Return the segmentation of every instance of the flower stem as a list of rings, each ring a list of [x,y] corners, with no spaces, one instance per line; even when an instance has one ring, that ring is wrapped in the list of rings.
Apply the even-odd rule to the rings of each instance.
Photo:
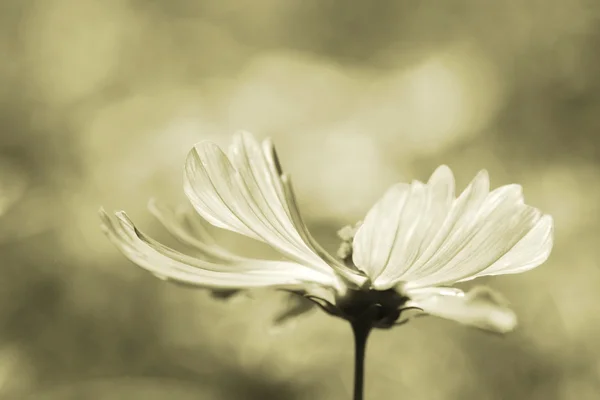
[[[364,396],[364,378],[365,356],[368,337],[372,328],[371,321],[360,320],[352,323],[351,324],[354,336],[355,350],[354,381],[354,391],[353,400],[363,400]]]

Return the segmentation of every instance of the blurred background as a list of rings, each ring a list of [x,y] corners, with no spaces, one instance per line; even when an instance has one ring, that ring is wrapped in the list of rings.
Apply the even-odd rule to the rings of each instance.
[[[285,169],[293,175],[301,207],[314,235],[332,252],[337,248],[336,230],[360,219],[391,183],[426,178],[440,163],[450,165],[462,190],[480,168],[489,169],[493,187],[514,182],[523,184],[527,202],[555,216],[557,243],[547,264],[527,274],[478,280],[505,293],[520,316],[520,329],[503,339],[429,317],[371,336],[367,361],[367,399],[476,399],[597,399],[600,392],[600,269],[600,117],[600,3],[592,0],[571,0],[482,2],[475,0],[422,1],[206,0],[1,0],[0,5],[0,171],[0,261],[0,399],[351,399],[352,337],[347,325],[317,311],[274,330],[272,319],[286,302],[285,295],[265,292],[227,302],[215,301],[206,293],[161,282],[127,261],[100,233],[97,209],[125,209],[141,227],[162,240],[168,237],[145,208],[150,196],[175,204],[183,202],[182,168],[185,155],[194,143],[209,139],[225,146],[238,128],[275,140]],[[252,242],[219,232],[227,244],[259,255]]]

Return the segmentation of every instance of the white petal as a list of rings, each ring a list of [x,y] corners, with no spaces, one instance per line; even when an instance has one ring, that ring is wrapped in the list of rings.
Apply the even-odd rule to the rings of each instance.
[[[293,188],[290,176],[283,172],[273,144],[270,139],[265,139],[262,144],[263,152],[265,156],[273,181],[277,183],[275,186],[277,194],[280,200],[287,212],[291,222],[304,243],[316,254],[323,260],[340,276],[346,279],[343,286],[355,285],[360,288],[366,281],[366,277],[359,272],[351,269],[329,254],[312,236],[303,220]]]
[[[264,140],[261,146],[249,132],[240,132],[236,136],[230,150],[230,159],[213,143],[202,143],[190,152],[186,165],[185,190],[195,209],[208,221],[216,226],[232,230],[263,241],[289,258],[324,273],[337,274],[345,278],[347,282],[360,286],[366,279],[359,273],[350,269],[327,253],[311,236],[300,214],[289,176],[283,173],[274,148],[270,140]]]
[[[425,251],[439,231],[446,218],[454,199],[454,178],[449,168],[443,165],[437,168],[422,191],[422,196],[411,195],[412,205],[408,205],[403,212],[404,216],[400,222],[396,240],[392,249],[387,265],[374,283],[375,288],[388,289],[396,282],[398,278],[408,271]]]
[[[421,293],[416,295],[415,299],[409,302],[410,306],[418,307],[428,314],[484,329],[500,333],[506,333],[513,330],[517,324],[517,318],[514,312],[507,306],[506,302],[500,295],[488,288],[479,287],[473,289],[468,293],[459,292],[443,293],[442,290],[448,288],[440,288],[440,293],[426,296]],[[409,297],[412,292],[408,291]]]
[[[421,277],[425,277],[438,270],[461,249],[461,246],[469,235],[477,221],[476,217],[489,192],[489,178],[486,171],[482,169],[457,199],[453,201],[442,224],[438,228],[424,251],[419,256],[413,265],[401,276],[396,279],[412,281]]]
[[[427,287],[421,288],[411,289],[407,291],[404,287],[400,287],[399,290],[400,293],[410,293],[410,298],[415,301],[427,298],[433,295],[450,296],[463,296],[464,292],[458,288],[448,287]]]
[[[200,215],[212,224],[221,228],[232,230],[251,237],[258,238],[254,232],[247,227],[237,214],[245,213],[249,214],[247,202],[237,185],[236,179],[236,173],[229,161],[218,147],[210,142],[202,142],[194,147],[190,152],[186,160],[184,182],[184,189],[193,206]]]
[[[340,276],[345,278],[345,286],[353,285],[359,289],[366,283],[367,279],[360,271],[351,269],[332,256],[325,250],[320,245],[312,236],[303,220],[297,204],[296,198],[292,187],[289,175],[281,175],[281,181],[286,194],[286,198],[288,202],[288,208],[295,226],[298,227],[298,232],[302,238],[313,250],[317,254]]]
[[[223,263],[225,264],[242,260],[243,258],[216,244],[205,227],[198,223],[194,223],[194,219],[199,219],[200,217],[196,215],[191,215],[193,210],[176,209],[160,203],[153,199],[148,204],[149,210],[178,241],[187,246],[195,250],[201,255],[212,261]]]
[[[391,244],[389,254],[381,272],[387,271],[393,275],[400,275],[400,273],[415,257],[419,251],[422,237],[425,231],[419,228],[427,225],[427,189],[423,183],[416,181],[411,184],[410,191],[397,222],[395,233],[393,237],[393,243]],[[378,276],[374,280],[374,288],[382,290],[388,289],[393,283]]]
[[[101,210],[102,228],[112,242],[134,263],[163,279],[168,279],[187,284],[208,288],[240,289],[258,287],[274,287],[290,289],[297,289],[304,288],[307,283],[317,283],[323,285],[331,285],[332,281],[329,276],[322,274],[296,263],[286,262],[246,259],[242,261],[226,265],[216,264],[201,260],[185,255],[167,247],[153,240],[138,230],[130,219],[122,212],[116,213],[116,220],[111,219],[105,212]]]
[[[510,274],[525,272],[539,266],[547,260],[551,252],[553,245],[553,234],[554,228],[552,216],[544,215],[526,235],[513,247],[497,261],[487,268],[473,276],[462,280],[467,280],[482,276]]]
[[[481,171],[458,198],[454,200],[454,179],[449,168],[442,166],[436,170],[425,187],[418,183],[393,186],[369,212],[354,241],[354,262],[374,280],[373,285],[376,289],[383,290],[390,288],[401,282],[408,288],[428,287],[452,283],[481,276],[523,272],[539,265],[547,259],[552,247],[552,219],[548,216],[543,217],[537,209],[524,204],[521,186],[508,184],[489,193],[489,179],[486,171]]]
[[[276,172],[277,166],[269,162],[257,141],[247,131],[238,134],[230,151],[233,160],[233,164],[216,144],[203,142],[195,146],[189,154],[186,162],[185,175],[185,191],[193,206],[200,215],[215,226],[231,230],[265,242],[291,259],[321,271],[331,271],[328,266],[302,239],[290,216],[290,212],[284,197],[284,192]]]
[[[362,225],[358,229],[353,240],[353,261],[357,267],[363,271],[373,280],[381,273],[386,266],[394,244],[402,215],[402,211],[411,194],[411,186],[404,184],[396,184],[387,191],[381,199],[371,209],[367,214]]]
[[[529,232],[536,227],[541,217],[539,210],[524,204],[520,186],[515,185],[509,185],[497,189],[488,195],[484,203],[473,218],[473,222],[464,229],[467,234],[460,236],[459,240],[452,238],[448,240],[449,244],[453,248],[453,252],[439,250],[429,262],[429,266],[419,271],[420,276],[409,277],[410,281],[407,285],[413,287],[436,286],[474,278],[480,273],[504,257],[522,240],[528,237]],[[532,254],[524,250],[522,254]],[[520,260],[528,264],[530,260]]]
[[[454,195],[454,178],[448,166],[440,166],[432,175],[426,186],[417,181],[410,185],[398,184],[389,189],[383,197],[368,213],[364,223],[356,234],[353,244],[353,262],[373,279],[375,288],[383,290],[394,286],[402,276],[408,274],[435,253],[436,246],[440,246],[454,226],[456,221],[462,218],[468,219],[473,211],[487,194],[489,183],[485,171],[481,172],[463,194],[459,203],[454,206],[454,213],[450,212]]]

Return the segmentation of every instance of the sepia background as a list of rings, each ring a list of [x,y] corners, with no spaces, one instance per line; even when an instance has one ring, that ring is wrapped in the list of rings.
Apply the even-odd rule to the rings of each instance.
[[[145,208],[150,196],[174,204],[183,203],[182,168],[186,153],[197,141],[212,140],[224,146],[238,129],[273,138],[285,168],[293,175],[300,205],[314,235],[332,252],[337,248],[336,230],[359,220],[389,185],[401,180],[425,179],[440,163],[451,166],[461,190],[481,167],[489,170],[493,186],[516,182],[523,185],[527,202],[555,216],[556,246],[547,264],[527,274],[478,280],[506,294],[520,317],[520,328],[503,339],[435,318],[424,318],[390,331],[378,331],[372,336],[367,357],[367,399],[449,400],[596,399],[600,390],[600,157],[600,51],[600,3],[593,0],[505,1],[449,0],[445,1],[225,0],[4,0],[0,1],[0,269],[0,399],[281,399],[351,399],[352,339],[349,326],[318,311],[276,328],[272,322],[287,300],[280,294],[260,292],[228,302],[216,301],[202,291],[186,289],[159,281],[127,261],[106,239],[99,230],[98,208],[123,209],[143,228],[162,240],[170,240]],[[262,253],[249,241],[218,231],[225,243],[248,252]]]

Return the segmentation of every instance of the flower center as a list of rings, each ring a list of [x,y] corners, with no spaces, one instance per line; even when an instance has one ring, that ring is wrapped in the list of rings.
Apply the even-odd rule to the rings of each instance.
[[[361,321],[368,323],[373,327],[380,328],[389,328],[393,326],[400,316],[404,305],[408,299],[393,289],[381,291],[371,289],[367,290],[357,290],[349,289],[344,295],[336,298],[336,308],[339,310],[340,316],[352,322]]]
[[[322,309],[332,315],[348,320],[354,327],[359,325],[370,328],[389,328],[395,325],[403,310],[407,309],[406,304],[409,298],[393,288],[381,291],[370,288],[371,283],[368,279],[361,288],[345,287],[344,293],[336,293],[334,303],[313,294],[305,295],[311,300],[318,304]],[[362,222],[358,222],[355,226],[346,226],[337,233],[342,242],[337,254],[339,258],[343,260],[347,267],[359,271],[352,261],[352,242]]]

